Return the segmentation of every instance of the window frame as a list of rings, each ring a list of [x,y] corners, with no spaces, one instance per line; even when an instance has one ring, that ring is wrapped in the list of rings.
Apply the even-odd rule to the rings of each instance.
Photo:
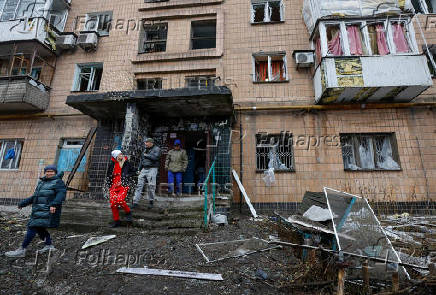
[[[168,34],[168,22],[160,22],[162,23],[144,24],[141,28],[140,33],[139,44],[138,53],[141,54],[157,53],[162,52],[166,52],[167,48]],[[152,31],[151,28],[158,26],[165,26],[165,39],[152,40],[148,41],[147,38],[147,34]],[[145,50],[146,45],[145,47],[146,42],[148,44],[160,44],[164,43],[164,50],[151,51],[147,52]]]
[[[289,82],[289,78],[288,73],[286,57],[286,52],[273,52],[269,53],[256,53],[252,54],[252,72],[253,70],[252,78],[252,82],[255,83],[280,83]],[[263,56],[267,56],[268,60],[268,81],[258,81],[256,78],[256,57],[261,57]],[[272,58],[282,56],[284,71],[285,69],[285,79],[283,80],[271,81],[272,73],[272,68],[271,64]]]
[[[379,133],[340,133],[341,153],[344,169],[344,171],[359,172],[386,171],[402,171],[396,136],[394,132],[381,132]],[[385,169],[378,166],[376,142],[375,139],[382,136],[387,137],[389,140],[391,146],[392,158],[397,164],[399,168],[397,169]],[[372,155],[374,162],[374,168],[361,168],[362,165],[358,151],[359,146],[358,141],[358,137],[367,137],[371,138],[372,150]],[[355,165],[360,169],[355,169],[347,168],[344,159],[344,138],[350,136],[352,144],[351,146],[355,163]]]
[[[274,169],[274,173],[284,173],[295,172],[295,157],[293,141],[293,134],[289,132],[274,133],[264,132],[259,132],[255,134],[255,141],[256,145],[255,149],[256,173],[262,173],[268,170],[268,162],[265,168],[260,168],[259,161],[269,161],[267,157],[263,160],[258,158],[260,155],[259,148],[267,148],[272,146],[268,143],[264,142],[269,142],[270,138],[274,137],[274,138],[280,142],[283,137],[283,147],[287,146],[284,143],[287,137],[289,145],[288,143],[287,147],[291,149],[285,152],[290,153],[291,160],[285,161],[292,166],[285,169]],[[262,139],[262,135],[266,135],[266,138]]]
[[[82,64],[76,64],[75,67],[74,79],[73,81],[72,92],[95,92],[99,91],[103,74],[103,63],[86,63]],[[80,80],[81,70],[84,68],[89,68],[87,67],[91,68],[90,78],[88,81],[87,90],[85,90],[81,91],[79,87],[80,87]],[[99,89],[91,89],[90,85],[94,84],[95,75],[97,67],[98,69],[99,67],[102,71],[102,77],[100,78],[100,82],[98,88]]]
[[[216,46],[217,40],[217,19],[205,19],[207,20],[203,20],[191,21],[190,43],[190,50],[202,50],[215,49],[218,47]],[[214,47],[200,48],[193,48],[194,43],[194,39],[197,40],[206,40],[213,39],[210,37],[194,37],[194,24],[199,23],[212,23],[212,21],[215,25],[215,35],[214,37],[215,45]]]
[[[250,7],[250,23],[254,25],[257,24],[281,23],[285,21],[285,11],[284,0],[251,0]],[[271,21],[269,14],[267,16],[266,11],[270,8],[269,3],[272,2],[279,2],[280,12],[280,20],[278,21]],[[263,21],[256,22],[255,19],[255,10],[253,6],[257,5],[261,5],[263,3],[264,5],[264,16]]]
[[[0,148],[0,171],[4,171],[19,170],[19,166],[21,161],[22,152],[24,144],[24,139],[18,138],[16,139],[0,139],[0,143],[2,143],[1,147]],[[10,161],[9,166],[9,168],[1,168],[3,164],[4,159],[6,150],[6,145],[2,144],[6,142],[14,142],[14,149],[18,148],[17,147],[17,143],[19,143],[18,150],[18,152],[16,152],[16,158],[14,161]],[[11,167],[13,162],[15,162],[14,166],[16,167],[12,168]]]
[[[163,79],[160,77],[156,77],[154,78],[144,78],[136,79],[137,86],[137,90],[158,90],[163,89]],[[152,83],[158,83],[160,84],[160,88],[150,88],[148,87],[148,83],[152,81],[155,81]],[[144,82],[146,86],[145,89],[141,89],[138,87],[138,83],[139,81],[143,81]]]
[[[84,138],[61,138],[60,143],[58,147],[56,158],[56,166],[57,166],[59,171],[61,171],[60,167],[58,165],[59,165],[59,161],[61,157],[61,151],[64,150],[72,149],[79,150],[79,155],[82,148],[85,143],[86,139]],[[77,172],[81,172],[83,173],[86,169],[87,168],[80,165],[83,163],[80,163]],[[81,161],[85,161],[83,166],[86,166],[87,160],[88,162],[87,155],[87,151]],[[69,169],[65,170],[62,170],[62,172],[71,172],[72,170],[73,169]],[[69,144],[69,142],[80,142],[80,144]],[[74,163],[77,159],[77,157],[74,161]]]
[[[102,11],[100,12],[91,12],[86,14],[85,19],[85,28],[84,26],[85,31],[93,31],[97,32],[99,37],[102,37],[109,36],[112,24],[113,15],[113,11]],[[99,29],[100,24],[100,20],[103,15],[105,18],[103,21],[104,22],[107,16],[109,16],[109,21],[101,24],[107,24],[107,30],[105,30]],[[97,18],[96,22],[97,26],[96,28],[90,27],[88,27],[88,23],[92,17],[96,17]]]
[[[391,18],[383,19],[368,20],[364,19],[360,20],[347,20],[323,21],[318,24],[318,31],[321,44],[321,57],[348,57],[371,56],[383,56],[378,54],[373,54],[370,44],[368,26],[374,24],[383,23],[385,29],[387,45],[389,49],[389,55],[415,55],[419,54],[418,47],[416,41],[414,28],[409,18],[389,17]],[[355,24],[360,24],[363,41],[363,43],[366,47],[368,54],[356,55],[351,55],[350,51],[348,35],[346,29],[347,25],[352,25]],[[333,55],[328,52],[327,26],[331,25],[339,25],[340,28],[341,44],[343,55]],[[405,37],[411,52],[399,53],[398,54],[393,40],[393,23],[398,22],[404,23],[405,27]],[[311,40],[312,48],[316,48],[316,43],[315,36],[318,34],[314,34],[314,38]]]
[[[185,76],[185,87],[188,88],[196,88],[200,89],[203,88],[214,87],[215,85],[215,81],[219,78],[214,75],[197,75],[193,76]],[[193,86],[191,86],[188,84],[192,81],[197,82],[197,85]],[[202,82],[205,81],[206,85],[202,85]],[[210,84],[210,85],[207,84],[211,83]]]

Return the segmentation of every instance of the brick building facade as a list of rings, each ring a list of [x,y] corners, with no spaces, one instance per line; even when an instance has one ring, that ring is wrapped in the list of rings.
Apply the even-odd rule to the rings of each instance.
[[[242,175],[242,180],[251,199],[255,205],[299,202],[305,191],[320,191],[326,186],[364,196],[376,201],[434,201],[436,197],[436,149],[434,99],[435,87],[427,85],[431,75],[427,68],[419,70],[427,82],[421,85],[397,85],[385,91],[392,97],[373,101],[335,101],[330,104],[316,103],[316,69],[321,66],[300,67],[293,56],[294,51],[315,52],[317,26],[311,36],[302,18],[303,0],[260,1],[225,0],[113,1],[91,2],[75,0],[68,4],[68,14],[63,32],[73,32],[76,36],[98,34],[98,44],[82,40],[83,45],[70,49],[53,48],[48,37],[41,40],[0,40],[4,52],[17,45],[31,47],[37,44],[52,52],[47,60],[56,59],[53,77],[44,93],[49,93],[48,107],[40,107],[39,112],[17,108],[0,112],[0,141],[4,143],[18,140],[22,148],[16,165],[0,169],[0,199],[24,198],[31,193],[44,165],[60,161],[62,148],[75,147],[74,140],[84,139],[92,127],[98,127],[94,140],[87,152],[83,168],[76,173],[70,186],[89,193],[98,198],[102,196],[103,176],[109,161],[110,150],[116,147],[124,148],[136,163],[141,150],[140,141],[146,136],[154,136],[166,152],[174,138],[180,138],[199,160],[193,164],[190,180],[196,183],[202,178],[195,171],[203,167],[206,172],[217,155],[225,150],[223,141],[231,142],[231,152],[221,158],[221,185],[230,181],[231,167]],[[415,34],[407,37],[417,41],[409,55],[422,57],[424,41],[421,37],[420,24],[428,46],[435,42],[436,30],[431,20],[431,13],[410,17]],[[276,182],[268,187],[262,179],[273,158]],[[415,91],[425,90],[416,98],[411,94],[404,102],[395,98],[406,90],[406,86]],[[0,82],[12,81],[14,61]],[[212,148],[202,155],[197,147],[201,141]],[[380,82],[378,87],[363,85],[367,91],[377,91],[387,86]],[[240,197],[238,191],[234,190],[234,201],[238,202]],[[0,101],[0,108],[8,106],[6,99]],[[334,34],[326,29],[327,40]],[[165,182],[164,172],[159,181]],[[343,83],[345,90],[352,88]],[[326,55],[323,60],[333,59]]]

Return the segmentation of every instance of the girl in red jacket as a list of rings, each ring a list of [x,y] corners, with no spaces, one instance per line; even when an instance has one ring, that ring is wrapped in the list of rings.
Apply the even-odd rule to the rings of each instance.
[[[123,208],[126,214],[127,221],[131,222],[132,218],[131,211],[125,200],[128,192],[130,188],[131,178],[131,167],[129,162],[126,156],[124,156],[120,150],[115,150],[111,152],[112,158],[111,157],[112,162],[108,168],[107,177],[107,183],[109,187],[109,191],[111,208],[113,216],[114,222],[110,227],[116,227],[120,226],[119,207]]]

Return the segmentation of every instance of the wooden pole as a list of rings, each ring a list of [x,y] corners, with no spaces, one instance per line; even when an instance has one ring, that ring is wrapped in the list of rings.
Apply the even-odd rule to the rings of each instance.
[[[365,260],[362,264],[362,274],[363,280],[364,294],[370,294],[371,291],[370,286],[369,277],[368,260]]]
[[[337,295],[342,295],[346,294],[344,292],[345,274],[345,269],[342,267],[340,267],[338,271],[338,282],[337,291]]]
[[[393,293],[395,293],[399,291],[399,274],[398,272],[394,272],[393,274],[392,272],[392,289]]]

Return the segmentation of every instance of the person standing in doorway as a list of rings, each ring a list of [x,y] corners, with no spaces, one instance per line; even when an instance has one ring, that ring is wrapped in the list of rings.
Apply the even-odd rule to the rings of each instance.
[[[185,150],[181,148],[181,142],[178,138],[174,142],[174,148],[169,151],[165,163],[165,168],[168,172],[168,184],[169,186],[168,193],[174,196],[176,191],[178,197],[181,195],[182,174],[186,171],[188,164],[188,159],[187,154]]]
[[[155,195],[156,185],[156,179],[158,171],[160,164],[160,160],[161,152],[159,147],[154,144],[153,138],[147,138],[145,141],[145,149],[142,155],[139,167],[139,171],[138,182],[135,192],[132,208],[136,208],[142,196],[142,192],[146,178],[147,184],[149,204],[148,208],[152,209]]]
[[[120,227],[119,207],[123,208],[126,214],[127,221],[130,222],[132,221],[132,216],[131,211],[125,200],[128,192],[130,188],[131,178],[131,167],[129,162],[126,156],[119,150],[113,150],[111,153],[112,159],[111,157],[112,162],[109,166],[107,173],[107,184],[109,188],[110,201],[113,218],[114,222],[111,227]]]
[[[62,179],[63,172],[57,176],[57,169],[55,165],[49,165],[44,168],[44,175],[38,183],[33,195],[19,203],[18,208],[20,209],[28,205],[32,204],[32,210],[30,219],[27,225],[27,233],[21,247],[16,250],[7,252],[4,254],[8,257],[25,257],[27,247],[36,235],[36,234],[45,242],[45,246],[38,252],[43,252],[55,249],[52,243],[51,237],[46,228],[55,228],[59,226],[60,220],[62,203],[65,199],[66,195],[66,187]]]

